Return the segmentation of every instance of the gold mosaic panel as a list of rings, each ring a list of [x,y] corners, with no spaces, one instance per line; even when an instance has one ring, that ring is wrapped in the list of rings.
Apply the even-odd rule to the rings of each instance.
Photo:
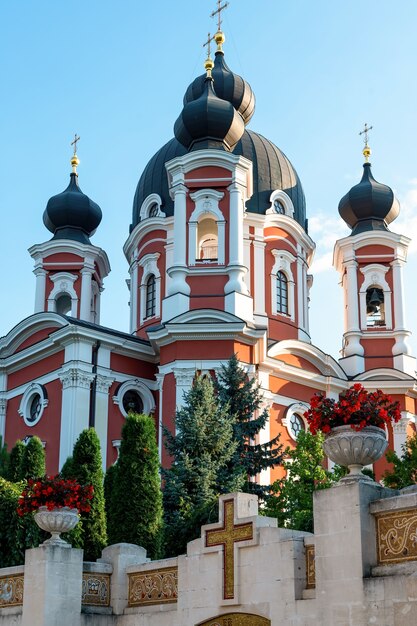
[[[306,585],[306,589],[315,589],[316,585],[315,562],[315,545],[308,545],[305,547],[306,563],[306,577],[307,581]]]
[[[101,606],[108,607],[110,604],[110,574],[100,574],[83,572],[82,581],[82,605],[97,606]]]
[[[149,570],[138,573],[133,573],[128,575],[129,579],[128,606],[132,607],[137,606],[172,603],[177,602],[178,594],[178,567],[169,567],[153,570]]]
[[[417,560],[417,509],[412,509],[401,511],[392,511],[380,514],[376,516],[377,532],[377,548],[378,564],[382,565]]]
[[[14,575],[0,577],[0,608],[23,605],[24,574],[18,574]]]
[[[199,624],[198,626],[270,626],[271,623],[269,619],[252,614],[240,613],[228,613],[209,620]]]

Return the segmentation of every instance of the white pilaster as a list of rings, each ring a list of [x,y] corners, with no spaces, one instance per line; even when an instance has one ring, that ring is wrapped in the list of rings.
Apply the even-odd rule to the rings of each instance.
[[[137,251],[135,251],[135,254],[129,270],[130,274],[130,333],[134,333],[137,329],[138,309],[138,264]]]
[[[108,427],[109,390],[115,379],[98,374],[97,373],[96,384],[96,394],[95,417],[95,429],[99,438],[101,447],[103,472],[106,470],[107,462],[107,449]]]
[[[7,404],[7,400],[3,397],[0,396],[0,437],[2,438],[2,442],[4,445],[5,437],[6,415]]]
[[[179,409],[184,405],[184,394],[188,392],[191,389],[196,372],[195,368],[175,368],[171,371],[173,371],[175,377],[176,383],[176,408]]]
[[[163,432],[162,428],[163,424],[163,386],[165,374],[163,373],[156,373],[155,377],[157,381],[158,385],[159,398],[158,403],[159,408],[158,421],[158,447],[159,459],[162,463],[163,439]]]
[[[46,293],[45,295],[46,285],[46,276],[47,272],[41,267],[37,266],[34,270],[34,273],[36,277],[35,305],[35,313],[42,312],[45,310],[45,301]]]
[[[80,314],[80,319],[90,322],[91,320],[91,310],[92,288],[92,276],[94,269],[94,265],[87,258],[83,268],[81,271],[82,278],[81,291]]]
[[[257,316],[266,317],[265,285],[265,249],[266,245],[263,239],[263,228],[255,228],[255,239],[253,240],[254,256],[254,266],[253,270],[255,279],[254,280],[254,315]]]

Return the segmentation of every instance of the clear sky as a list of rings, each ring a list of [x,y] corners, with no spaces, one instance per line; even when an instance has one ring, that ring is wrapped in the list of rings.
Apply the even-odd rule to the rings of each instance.
[[[204,59],[203,42],[216,25],[209,15],[216,5],[215,0],[118,0],[91,0],[73,3],[54,0],[0,1],[0,52],[2,60],[0,139],[0,204],[1,226],[0,266],[2,291],[0,336],[9,331],[19,320],[33,313],[35,280],[27,247],[51,238],[41,219],[48,198],[68,186],[70,143],[76,131],[79,135],[79,186],[103,209],[103,221],[92,241],[106,250],[112,267],[103,296],[101,323],[128,332],[128,267],[122,251],[131,220],[132,201],[139,177],[149,158],[173,135],[173,125],[181,110],[184,91],[193,78],[201,73]],[[374,177],[394,188],[403,210],[392,229],[413,237],[406,277],[407,326],[417,335],[416,296],[417,254],[417,80],[417,2],[413,0],[232,0],[224,14],[225,56],[230,67],[251,83],[258,102],[250,128],[268,137],[286,153],[299,173],[306,194],[310,233],[317,245],[311,301],[312,342],[337,358],[341,343],[343,310],[338,276],[331,266],[333,240],[348,233],[337,212],[338,201],[361,177],[362,143],[358,135],[365,121],[374,126],[370,139]]]

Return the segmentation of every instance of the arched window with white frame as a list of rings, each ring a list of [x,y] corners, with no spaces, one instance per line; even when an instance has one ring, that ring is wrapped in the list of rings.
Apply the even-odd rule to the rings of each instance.
[[[160,317],[161,297],[161,277],[158,265],[159,253],[154,253],[143,256],[138,262],[138,266],[143,268],[142,278],[140,284],[140,304],[139,308],[140,316],[140,324],[149,319]]]
[[[380,264],[370,264],[360,269],[360,272],[365,276],[359,291],[361,329],[364,330],[382,326],[388,329],[392,329],[392,291],[386,279],[386,275],[390,268]]]
[[[279,270],[277,273],[277,282],[276,286],[277,304],[276,302],[277,313],[288,314],[288,281],[286,276],[283,271]]]
[[[197,265],[201,263],[215,263],[221,265],[225,263],[225,222],[224,217],[219,207],[219,202],[223,198],[224,194],[211,189],[203,189],[193,193],[190,197],[195,203],[195,208],[188,223],[189,240],[188,255],[188,259],[189,265]]]
[[[286,250],[270,250],[275,259],[275,262],[271,272],[271,307],[273,315],[280,315],[288,317],[295,322],[295,285],[291,265],[296,261],[296,257]]]
[[[146,300],[145,315],[145,319],[155,316],[156,304],[156,282],[155,277],[152,273],[148,278],[146,285]]]

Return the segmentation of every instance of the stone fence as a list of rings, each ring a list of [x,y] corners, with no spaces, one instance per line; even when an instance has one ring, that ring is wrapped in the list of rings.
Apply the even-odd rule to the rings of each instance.
[[[201,538],[189,543],[186,556],[150,562],[142,548],[127,543],[107,547],[97,563],[83,563],[81,550],[45,545],[26,552],[25,566],[0,569],[0,626],[318,626],[363,626],[373,624],[380,626],[409,626],[417,624],[417,488],[409,488],[398,493],[367,480],[356,481],[344,479],[337,486],[316,492],[314,498],[315,535],[277,528],[276,520],[258,515],[257,498],[244,494],[230,494],[221,497],[219,503],[219,522],[202,527]]]

